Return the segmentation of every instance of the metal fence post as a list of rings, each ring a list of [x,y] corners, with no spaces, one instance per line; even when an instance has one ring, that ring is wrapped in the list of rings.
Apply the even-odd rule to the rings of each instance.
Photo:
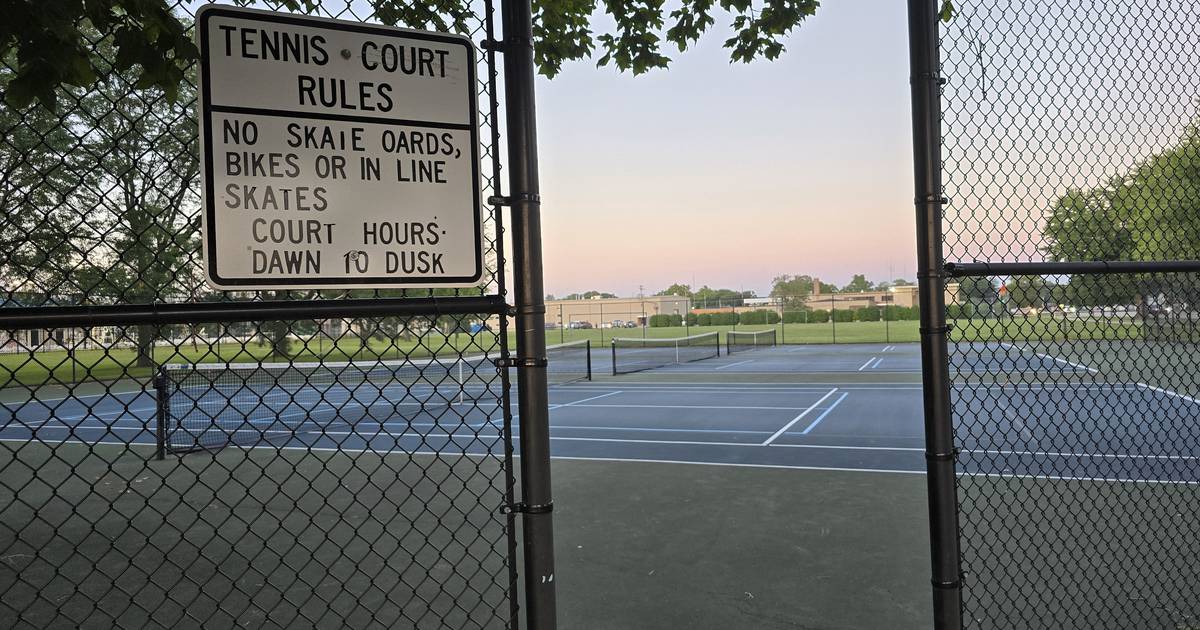
[[[512,211],[513,279],[517,326],[518,406],[521,422],[520,453],[524,578],[528,628],[532,630],[553,630],[556,626],[555,564],[552,509],[549,426],[549,412],[544,324],[544,300],[535,106],[531,0],[502,0],[504,40],[504,96],[508,139],[507,146],[510,203]]]
[[[829,313],[832,333],[832,343],[837,344],[836,333],[836,304],[833,296],[831,293],[830,298],[831,308]]]
[[[167,378],[164,369],[160,366],[154,377],[153,384],[155,393],[156,409],[155,419],[156,423],[155,431],[156,443],[155,458],[160,461],[165,459],[168,403]]]
[[[938,630],[958,630],[962,628],[962,593],[958,522],[958,510],[947,341],[949,329],[945,321],[942,221],[941,114],[941,80],[939,76],[938,0],[909,0],[908,7],[917,246],[917,267],[919,298],[929,520],[930,526],[934,627]]]

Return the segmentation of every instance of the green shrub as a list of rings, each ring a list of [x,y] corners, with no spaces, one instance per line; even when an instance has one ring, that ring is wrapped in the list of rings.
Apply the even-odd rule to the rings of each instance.
[[[711,321],[712,325],[721,326],[731,326],[739,323],[739,316],[737,313],[729,312],[711,313]]]
[[[833,313],[834,321],[838,323],[849,323],[854,321],[855,315],[855,311],[851,310],[835,310]]]
[[[868,306],[857,309],[854,315],[856,321],[865,322],[873,322],[880,321],[881,317],[880,309],[876,307],[872,307]]]
[[[830,316],[829,311],[821,309],[816,309],[809,312],[809,322],[814,323],[825,323],[829,322]]]
[[[748,312],[739,313],[739,323],[750,325],[761,324],[765,323],[764,311],[750,311]]]
[[[779,322],[779,317],[778,313],[772,310],[756,310],[739,314],[739,324],[755,325],[774,324]]]
[[[806,310],[801,310],[797,311],[785,311],[783,314],[783,323],[787,324],[806,323],[810,321],[809,317],[810,313]]]
[[[649,317],[649,327],[678,327],[683,325],[682,315],[677,314],[656,314]]]
[[[696,325],[704,327],[713,325],[712,314],[707,313],[697,315],[697,321]]]
[[[694,313],[689,312],[686,317],[687,325],[690,326],[695,326],[699,325],[699,317]]]

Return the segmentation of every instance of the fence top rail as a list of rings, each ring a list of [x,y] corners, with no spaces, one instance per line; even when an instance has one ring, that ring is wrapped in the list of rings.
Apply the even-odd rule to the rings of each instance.
[[[949,262],[944,265],[946,273],[952,277],[981,277],[1003,275],[1043,275],[1078,274],[1162,273],[1200,272],[1200,260],[1176,260],[1172,261],[1090,261],[1068,262]]]
[[[280,300],[264,301],[165,303],[79,306],[45,306],[8,308],[0,309],[0,330],[83,327],[110,325],[155,325],[274,320],[299,320],[344,317],[497,314],[506,314],[509,308],[501,297],[496,295],[413,298],[373,298],[338,300]]]

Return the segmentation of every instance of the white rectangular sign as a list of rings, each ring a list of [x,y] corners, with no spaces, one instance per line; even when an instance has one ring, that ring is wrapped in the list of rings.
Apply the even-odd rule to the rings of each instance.
[[[465,37],[207,4],[197,14],[201,66],[199,115],[203,157],[203,250],[209,283],[223,289],[350,288],[476,286],[483,276],[483,214],[480,193],[474,45]]]

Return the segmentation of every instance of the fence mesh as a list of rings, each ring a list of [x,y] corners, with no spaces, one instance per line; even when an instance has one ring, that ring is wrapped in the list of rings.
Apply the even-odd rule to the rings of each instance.
[[[337,627],[510,628],[516,613],[513,520],[500,509],[514,502],[507,378],[491,362],[508,356],[507,322],[488,313],[306,318],[304,304],[371,298],[505,296],[501,214],[485,207],[485,278],[476,288],[443,290],[217,292],[204,285],[201,263],[195,68],[189,71],[175,101],[154,89],[138,90],[136,72],[115,70],[114,34],[92,29],[89,35],[100,80],[94,87],[61,89],[56,110],[0,108],[0,329],[0,622],[0,627]],[[296,300],[296,319],[166,325],[128,322],[11,329],[2,320],[32,308],[225,302],[251,305],[266,300]],[[498,131],[493,53],[477,51],[482,198],[496,194]],[[477,2],[470,13],[395,11],[412,27],[459,31],[478,44],[492,37],[492,2]],[[378,22],[365,2],[322,2],[314,14],[343,20]],[[12,79],[17,59],[0,58],[0,93]],[[170,7],[190,27],[194,2]],[[170,365],[186,365],[192,376],[175,381]],[[156,460],[159,437],[170,447]]]
[[[1200,536],[1193,516],[1200,507],[1200,354],[1196,345],[1197,277],[1182,270],[1139,273],[1020,273],[1012,275],[966,275],[947,285],[953,408],[956,439],[965,626],[972,628],[1200,628]],[[1200,151],[1196,97],[1200,90],[1200,10],[1188,2],[1131,3],[1114,1],[1050,3],[978,0],[954,3],[957,15],[942,27],[943,149],[945,187],[944,250],[947,261],[1020,263],[1106,261],[1164,262],[1200,259]]]

